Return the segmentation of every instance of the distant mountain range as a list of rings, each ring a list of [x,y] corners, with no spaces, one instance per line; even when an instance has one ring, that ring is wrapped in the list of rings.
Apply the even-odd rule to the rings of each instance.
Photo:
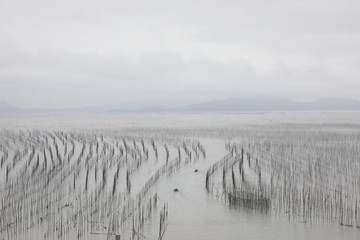
[[[292,101],[288,99],[284,98],[268,97],[258,97],[256,98],[230,98],[222,100],[218,100],[197,104],[193,104],[185,107],[180,110],[185,111],[305,111],[326,110],[343,111],[356,110],[360,110],[360,101],[351,99],[337,98],[322,98],[315,101],[307,102],[300,102]]]
[[[286,98],[270,97],[259,97],[255,98],[230,98],[205,102],[196,104],[192,104],[182,107],[173,108],[155,107],[151,107],[134,110],[136,112],[234,112],[257,111],[360,111],[360,101],[351,99],[341,98],[321,98],[315,101],[307,102],[302,102],[292,101]],[[125,112],[120,109],[111,109],[110,112]]]
[[[67,109],[36,109],[20,108],[4,102],[0,102],[0,113],[25,113],[48,112],[225,112],[258,111],[360,111],[360,101],[351,99],[341,98],[322,98],[315,101],[307,102],[299,102],[290,100],[285,98],[269,97],[258,97],[256,98],[230,98],[221,100],[217,100],[195,104],[191,104],[183,107],[172,108],[160,107],[150,107],[138,109],[126,110],[117,105],[106,105],[90,106],[81,108]]]

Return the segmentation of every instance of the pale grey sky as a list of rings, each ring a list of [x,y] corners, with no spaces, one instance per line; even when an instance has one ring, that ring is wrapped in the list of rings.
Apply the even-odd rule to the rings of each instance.
[[[114,103],[135,106],[184,104],[231,97],[250,97],[260,95],[282,96],[295,100],[311,100],[322,97],[348,97],[360,100],[360,0],[253,0],[239,1],[218,0],[214,1],[178,0],[99,1],[0,0],[0,100],[24,107],[70,107]]]

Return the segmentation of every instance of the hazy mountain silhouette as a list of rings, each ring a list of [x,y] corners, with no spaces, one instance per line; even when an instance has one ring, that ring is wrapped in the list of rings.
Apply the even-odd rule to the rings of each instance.
[[[178,109],[181,111],[301,111],[332,110],[337,111],[360,110],[360,101],[355,100],[351,99],[337,98],[322,98],[315,101],[309,102],[298,102],[289,100],[285,98],[269,97],[258,97],[256,98],[230,98],[222,100],[217,100],[198,104],[194,104]]]
[[[120,106],[118,105],[113,104],[105,105],[99,105],[89,106],[78,108],[21,108],[10,104],[5,102],[0,102],[0,113],[36,113],[45,112],[43,113],[50,112],[106,112],[110,111],[115,108],[120,108]]]
[[[19,108],[5,102],[0,102],[0,112],[20,112],[24,110],[20,108]]]
[[[224,112],[247,111],[360,111],[360,101],[351,99],[341,98],[321,98],[315,101],[307,102],[302,102],[292,101],[286,98],[272,97],[258,97],[256,98],[230,98],[205,102],[196,104],[192,104],[182,107],[173,108],[159,107],[147,107],[139,109],[134,109],[130,110],[121,108],[120,105],[105,105],[89,106],[81,108],[67,109],[30,109],[20,108],[4,102],[0,102],[0,112],[3,113],[39,112],[119,112]]]
[[[360,101],[351,99],[339,98],[323,98],[310,102],[299,102],[288,100],[290,99],[275,97],[258,97],[256,98],[231,98],[200,103],[198,104],[191,104],[183,107],[175,108],[159,108],[159,107],[140,109],[136,112],[224,112],[247,111],[322,111],[320,110],[329,111],[353,111],[360,110]]]
[[[202,103],[198,104],[192,104],[187,106],[180,109],[182,111],[277,111],[288,110],[297,108],[298,103],[290,101],[290,100],[283,98],[257,97],[259,98],[230,98],[222,100],[216,100]]]

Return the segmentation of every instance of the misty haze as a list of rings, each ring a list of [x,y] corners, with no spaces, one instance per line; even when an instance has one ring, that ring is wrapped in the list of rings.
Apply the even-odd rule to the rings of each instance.
[[[58,2],[39,0],[0,0],[0,240],[89,240],[189,240],[245,239],[250,240],[319,240],[360,239],[360,2],[355,0],[303,1],[282,0],[196,1],[63,0]]]

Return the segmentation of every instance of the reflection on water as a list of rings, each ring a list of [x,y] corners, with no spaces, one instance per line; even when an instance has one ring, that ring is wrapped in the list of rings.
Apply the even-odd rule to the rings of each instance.
[[[287,215],[275,217],[272,213],[264,214],[239,207],[231,207],[224,202],[220,192],[220,196],[209,194],[205,187],[205,178],[206,172],[211,165],[226,155],[225,140],[213,139],[200,139],[201,144],[206,148],[206,158],[186,165],[170,176],[161,176],[148,195],[158,193],[159,209],[164,203],[168,203],[169,215],[167,228],[163,239],[179,240],[188,239],[197,239],[201,240],[214,239],[244,239],[277,240],[299,239],[316,240],[360,239],[360,229],[344,227],[335,224],[304,221],[300,219],[288,220]],[[209,127],[216,126],[237,126],[242,124],[265,123],[274,121],[290,123],[298,121],[305,123],[314,123],[314,119],[320,122],[327,122],[325,118],[330,116],[332,123],[341,124],[358,122],[360,113],[336,113],[330,114],[318,113],[274,113],[268,114],[171,114],[161,115],[153,114],[147,115],[141,114],[107,115],[95,114],[91,116],[73,115],[15,116],[0,116],[1,127],[10,128],[87,129],[112,129],[138,127],[177,127],[181,128],[201,126]],[[142,234],[148,239],[158,239],[159,229],[159,217],[157,212],[146,224]],[[145,177],[155,170],[150,166],[144,165],[132,179],[132,191],[137,192],[141,189]],[[90,235],[90,239],[108,239],[102,235]],[[34,239],[42,239],[44,238],[33,233]],[[29,239],[28,236],[22,235],[18,239]],[[176,150],[173,149],[171,154],[176,155]],[[333,131],[331,126],[326,131]],[[3,239],[9,239],[5,234]],[[123,237],[128,240],[128,235]],[[198,172],[193,171],[198,168]],[[179,191],[175,192],[176,187]]]
[[[182,169],[179,173],[161,181],[157,188],[160,199],[169,204],[169,222],[164,239],[181,240],[187,239],[212,240],[222,239],[275,240],[302,239],[313,240],[325,239],[328,240],[351,239],[359,239],[360,235],[360,229],[342,227],[335,224],[327,224],[304,222],[301,219],[288,221],[286,217],[275,217],[270,214],[263,214],[242,208],[230,207],[219,198],[213,196],[206,192],[204,181],[207,168],[215,161],[221,158],[225,153],[225,149],[216,148],[215,146],[225,146],[219,141],[201,140],[202,144],[208,149],[207,156],[209,156],[206,161],[202,161]],[[144,233],[145,236],[150,239],[157,239],[158,222],[154,221],[149,223]],[[173,188],[179,188],[179,192],[173,192]],[[194,169],[199,169],[199,173],[194,173]]]

